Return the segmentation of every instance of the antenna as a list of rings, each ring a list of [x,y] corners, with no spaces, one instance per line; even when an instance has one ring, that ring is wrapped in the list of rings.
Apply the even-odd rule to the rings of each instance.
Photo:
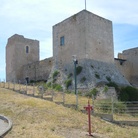
[[[85,1],[85,11],[86,9],[86,0]]]

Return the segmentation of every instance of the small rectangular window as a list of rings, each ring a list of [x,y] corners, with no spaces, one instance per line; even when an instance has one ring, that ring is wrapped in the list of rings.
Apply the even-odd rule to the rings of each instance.
[[[29,53],[29,46],[26,46],[26,53]]]
[[[65,45],[65,40],[63,35],[61,38],[60,36],[60,46],[61,46]]]

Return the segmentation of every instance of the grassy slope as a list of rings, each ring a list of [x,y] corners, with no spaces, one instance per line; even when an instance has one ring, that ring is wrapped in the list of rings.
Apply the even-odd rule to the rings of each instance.
[[[82,138],[88,137],[86,136],[87,128],[87,115],[81,113],[72,109],[70,109],[66,108],[61,105],[57,105],[54,103],[35,98],[28,97],[24,95],[19,94],[9,90],[3,89],[0,88],[0,114],[7,116],[11,119],[13,123],[13,127],[11,131],[4,137],[7,138]],[[136,127],[127,127],[129,126],[122,127],[108,123],[105,122],[96,117],[92,117],[92,124],[93,126],[92,131],[99,134],[113,138],[131,138],[129,137],[137,138],[138,136],[138,132]]]

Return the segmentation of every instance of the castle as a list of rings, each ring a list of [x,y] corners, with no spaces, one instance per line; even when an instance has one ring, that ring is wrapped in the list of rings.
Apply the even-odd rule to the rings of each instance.
[[[86,10],[83,10],[78,13],[59,23],[53,26],[53,57],[39,61],[39,40],[34,40],[28,39],[21,35],[16,34],[9,38],[6,48],[6,81],[19,81],[24,82],[25,80],[28,82],[32,80],[34,81],[43,80],[48,80],[51,73],[58,69],[62,74],[62,80],[66,80],[68,75],[73,73],[73,67],[74,69],[73,60],[73,56],[75,56],[80,64],[77,64],[83,68],[81,75],[78,76],[78,82],[85,77],[85,82],[78,87],[91,87],[98,83],[103,82],[113,81],[121,85],[127,85],[131,84],[138,85],[138,60],[137,62],[138,54],[138,47],[130,50],[123,51],[123,53],[118,55],[118,59],[114,59],[113,31],[112,30],[112,22],[108,20],[98,16]]]

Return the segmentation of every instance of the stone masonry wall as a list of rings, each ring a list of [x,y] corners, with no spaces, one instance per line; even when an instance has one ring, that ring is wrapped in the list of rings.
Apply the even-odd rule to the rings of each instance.
[[[51,71],[51,69],[53,65],[53,58],[48,58],[46,59],[32,63],[25,65],[22,67],[22,74],[21,78],[25,78],[24,79],[20,81],[24,82],[25,80],[26,75],[28,77],[30,81],[37,81],[41,80],[40,81],[42,80],[47,81],[48,78]]]
[[[21,35],[16,34],[14,35],[8,39],[8,42],[6,48],[6,81],[15,81],[19,80],[22,75],[21,72],[21,67],[24,65],[38,61],[39,61],[39,41],[25,38]],[[28,53],[26,53],[26,47],[28,47]]]
[[[55,65],[58,69],[62,69],[65,64],[70,62],[70,65],[73,59],[71,56],[76,55],[78,60],[83,59],[91,59],[95,60],[109,63],[113,63],[114,61],[113,39],[112,26],[112,22],[108,20],[91,13],[85,10],[83,10],[77,14],[67,19],[60,23],[53,26],[53,57],[55,61]],[[63,35],[64,37],[64,45],[60,46],[60,39]]]
[[[121,71],[131,84],[136,85],[138,86],[138,46],[137,48],[133,48],[131,49],[125,50],[121,53],[118,54],[118,58],[121,59],[127,60],[121,65],[120,66],[119,62],[116,61],[116,63],[115,61],[116,65],[120,71]]]

